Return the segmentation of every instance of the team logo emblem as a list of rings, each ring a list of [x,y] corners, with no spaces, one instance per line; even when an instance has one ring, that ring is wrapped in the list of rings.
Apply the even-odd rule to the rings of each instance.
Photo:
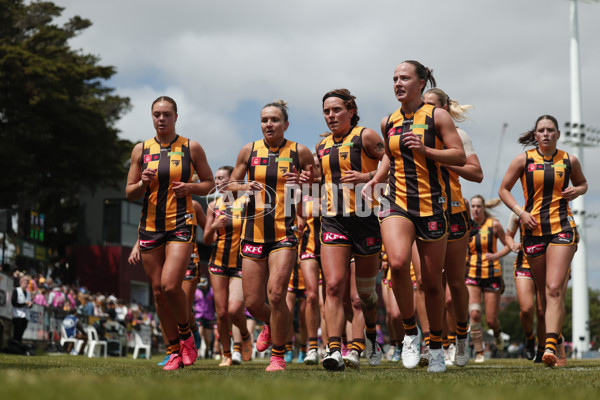
[[[171,163],[174,165],[172,166],[178,167],[180,163],[180,160],[171,160]]]
[[[280,170],[282,174],[285,174],[287,172],[288,168],[286,167],[279,167]]]
[[[348,156],[348,153],[344,152],[345,153],[340,153],[341,158],[344,160],[346,160]]]
[[[562,171],[557,171],[557,174],[559,178],[562,178],[564,174]]]

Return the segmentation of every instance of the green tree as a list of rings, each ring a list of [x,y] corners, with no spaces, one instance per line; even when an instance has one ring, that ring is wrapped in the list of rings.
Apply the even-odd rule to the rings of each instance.
[[[68,41],[90,26],[91,22],[78,16],[72,18],[61,27],[53,22],[64,10],[51,2],[39,1],[26,3],[22,0],[0,0],[0,143],[0,170],[2,174],[0,181],[0,208],[17,208],[21,211],[31,210],[44,212],[46,216],[46,244],[62,253],[66,245],[72,244],[77,215],[79,189],[83,187],[94,189],[103,186],[122,185],[126,176],[125,163],[133,144],[119,139],[115,123],[130,107],[129,99],[113,94],[114,90],[103,83],[116,73],[114,67],[98,65],[99,57],[69,48]]]

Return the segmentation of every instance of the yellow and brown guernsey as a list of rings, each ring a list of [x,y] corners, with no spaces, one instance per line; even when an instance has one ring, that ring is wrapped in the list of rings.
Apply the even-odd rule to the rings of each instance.
[[[228,218],[224,227],[217,230],[217,236],[216,245],[213,249],[209,263],[211,265],[229,268],[241,268],[241,257],[239,253],[240,240],[247,198],[246,196],[241,196],[231,201],[225,202],[223,196],[215,200],[214,207],[214,218]]]
[[[466,207],[462,193],[462,188],[459,179],[459,175],[453,171],[442,167],[442,174],[444,181],[446,189],[446,197],[449,201],[449,214],[455,214],[460,213],[466,211]]]
[[[486,253],[497,253],[497,238],[494,234],[493,229],[494,218],[487,218],[479,227],[472,228],[469,243],[469,253],[467,257],[467,277],[472,278],[486,279],[502,276],[502,269],[499,260],[489,261],[486,256]]]
[[[295,224],[296,216],[295,204],[293,198],[293,186],[286,186],[286,178],[282,175],[291,171],[293,167],[301,171],[298,152],[298,144],[286,139],[279,148],[270,148],[263,139],[253,142],[251,154],[247,162],[248,181],[256,181],[264,185],[262,190],[249,196],[247,208],[247,216],[244,222],[242,239],[256,243],[271,243],[281,241],[285,239],[296,240],[295,233],[292,228]]]
[[[191,196],[176,198],[172,188],[173,182],[190,182],[195,169],[191,160],[189,140],[178,135],[170,144],[164,146],[154,138],[144,141],[142,155],[140,162],[142,171],[148,168],[157,169],[156,178],[147,188],[143,199],[143,209],[139,227],[150,232],[174,230],[178,227],[186,225],[195,225],[196,219]]]
[[[567,200],[562,197],[561,192],[567,188],[570,180],[571,168],[569,154],[558,149],[553,156],[545,158],[536,148],[526,152],[526,163],[521,179],[525,201],[525,209],[538,223],[537,227],[532,230],[525,229],[522,233],[526,236],[542,236],[556,234],[575,227],[575,223]]]
[[[296,263],[293,268],[288,285],[288,289],[296,291],[302,291],[306,290],[306,288],[301,269],[298,263]]]
[[[360,193],[356,193],[353,185],[340,183],[346,171],[357,171],[363,173],[371,172],[377,169],[379,160],[368,154],[365,150],[362,141],[362,134],[365,127],[353,127],[347,134],[340,138],[335,138],[333,134],[325,138],[317,145],[317,153],[321,163],[322,172],[323,194],[327,199],[327,209],[323,211],[324,216],[351,215],[357,212],[356,205],[357,195],[360,199]]]
[[[319,208],[320,208],[319,199],[315,199],[310,195],[305,195],[302,199],[303,215],[306,219],[306,227],[300,239],[299,250],[300,261],[310,257],[309,255],[320,256],[320,240],[319,236],[321,228]]]
[[[443,143],[436,129],[433,116],[434,106],[422,103],[413,114],[404,114],[401,108],[390,115],[385,128],[386,136],[386,145],[391,156],[388,191],[386,199],[415,217],[424,217],[442,213],[447,210],[445,185],[442,175],[440,164],[405,146],[402,140],[402,134],[411,131],[419,137],[426,147],[443,150]]]

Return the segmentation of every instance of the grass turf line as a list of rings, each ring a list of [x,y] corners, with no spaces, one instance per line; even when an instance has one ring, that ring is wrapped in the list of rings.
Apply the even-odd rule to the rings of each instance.
[[[554,398],[569,400],[588,400],[596,398],[600,392],[600,360],[568,360],[567,368],[549,369],[525,360],[490,360],[481,365],[470,364],[465,368],[450,367],[444,374],[430,374],[424,369],[406,370],[399,364],[384,362],[379,367],[369,367],[365,361],[359,370],[347,370],[341,373],[330,373],[321,367],[290,364],[284,373],[265,374],[266,361],[260,360],[229,368],[219,368],[216,360],[201,360],[191,367],[168,373],[155,365],[161,358],[155,357],[151,360],[133,360],[129,358],[92,358],[66,356],[39,356],[29,357],[0,354],[0,399],[64,399],[72,396],[78,400],[107,399],[161,399],[194,398],[226,400],[231,399],[269,399],[274,398],[312,400],[353,399],[408,399],[447,400],[455,398],[461,400],[532,400]]]

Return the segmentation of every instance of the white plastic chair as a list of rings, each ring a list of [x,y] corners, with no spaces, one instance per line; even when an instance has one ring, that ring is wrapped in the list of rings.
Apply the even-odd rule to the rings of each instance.
[[[72,338],[68,337],[65,329],[63,325],[61,323],[61,332],[60,343],[61,347],[64,347],[65,343],[73,343],[74,346],[73,349],[78,355],[84,342],[83,340],[75,338],[75,337]]]
[[[89,326],[85,328],[88,336],[88,341],[86,347],[86,352],[89,358],[95,356],[97,346],[98,347],[103,348],[103,352],[104,358],[107,358],[107,340],[99,340],[99,338],[96,330],[93,326]]]
[[[134,346],[133,359],[137,359],[139,352],[139,350],[144,350],[144,354],[147,359],[151,359],[151,345],[149,344],[145,344],[140,334],[134,331],[133,330],[135,344]]]

